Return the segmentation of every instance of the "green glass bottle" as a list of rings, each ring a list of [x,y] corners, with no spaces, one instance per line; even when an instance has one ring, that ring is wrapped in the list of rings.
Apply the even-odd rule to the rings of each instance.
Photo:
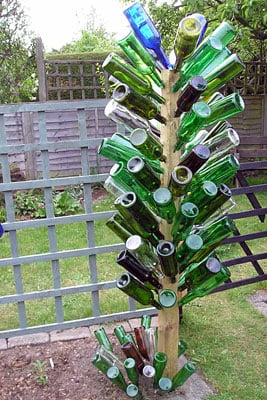
[[[101,327],[95,330],[94,329],[94,334],[100,345],[102,345],[108,350],[112,352],[113,350],[113,349],[112,345],[104,328],[105,327]]]
[[[143,367],[144,369],[145,364],[138,350],[134,344],[130,342],[126,342],[128,343],[124,343],[121,347],[121,349],[127,358],[133,358],[135,361],[138,372],[142,375]]]
[[[214,137],[221,132],[229,128],[232,128],[232,126],[229,122],[225,120],[222,120],[218,122],[208,131],[208,135],[200,142],[203,144],[207,141]]]
[[[126,393],[128,397],[137,400],[142,400],[143,398],[143,397],[137,385],[133,384],[129,384],[126,389]]]
[[[199,297],[203,297],[208,294],[214,289],[229,279],[231,275],[229,270],[226,266],[222,266],[219,272],[212,277],[208,279],[196,288],[189,290],[185,296],[179,301],[179,305],[182,306]]]
[[[139,351],[142,356],[147,360],[149,360],[149,356],[147,347],[146,346],[145,338],[144,334],[145,328],[142,326],[138,326],[140,327],[134,327],[134,332],[137,345]]]
[[[198,263],[192,263],[183,273],[179,278],[178,285],[178,290],[181,291],[194,289],[196,288],[208,279],[212,277],[220,271],[222,266],[218,258],[209,255],[203,260]]]
[[[130,225],[134,225],[135,228],[141,227],[141,229],[137,229],[141,232],[140,236],[144,237],[148,237],[152,233],[156,235],[160,239],[164,238],[162,234],[159,230],[159,224],[150,210],[137,196],[134,192],[128,192],[121,196],[114,201],[115,206],[121,214],[127,221]]]
[[[224,61],[210,72],[204,71],[203,74],[204,79],[208,82],[207,87],[203,94],[204,97],[210,97],[208,96],[219,89],[226,83],[245,69],[245,65],[244,65],[236,54],[233,54]]]
[[[180,197],[184,195],[187,191],[190,184],[193,176],[191,170],[187,167],[182,165],[180,166],[176,166],[172,172],[168,187],[174,198]]]
[[[168,289],[163,289],[165,290],[161,290],[158,296],[158,298],[159,302],[163,308],[168,308],[172,307],[176,305],[177,299],[176,293],[172,290]]]
[[[127,85],[123,84],[119,84],[114,88],[112,96],[115,101],[123,105],[130,110],[136,114],[141,116],[143,118],[148,120],[155,119],[161,123],[166,124],[166,119],[160,115],[160,110],[158,106],[151,100],[147,97],[141,95],[137,93],[130,89]]]
[[[179,70],[182,63],[194,50],[200,34],[202,29],[202,27],[198,19],[191,16],[187,16],[182,19],[179,23],[174,43],[174,49],[176,57],[176,61],[173,69],[177,72]]]
[[[201,75],[202,71],[208,66],[223,49],[221,41],[215,37],[210,36],[203,40],[203,41],[196,49],[191,56],[186,59],[181,67],[179,80],[173,85],[172,91],[175,92],[184,86],[192,77],[197,75]]]
[[[127,249],[138,261],[149,269],[157,278],[161,278],[164,276],[160,268],[160,263],[159,259],[154,250],[153,246],[149,242],[144,240],[141,236],[137,235],[131,235],[127,240],[125,244]]]
[[[214,182],[218,186],[223,183],[226,183],[234,177],[236,173],[240,166],[239,162],[234,155],[230,154],[225,156],[218,160],[206,166],[204,165],[201,169],[197,171],[192,180],[189,189],[190,191],[194,191],[202,182],[209,180]]]
[[[203,241],[201,237],[197,234],[190,234],[178,248],[176,253],[176,257],[177,259],[179,272],[182,273],[189,264],[194,255],[198,253],[198,251],[202,248],[203,244]]]
[[[121,372],[118,367],[114,366],[111,366],[107,371],[106,375],[109,380],[117,386],[124,391],[126,390],[127,386],[126,382]]]
[[[157,71],[156,67],[156,63],[154,59],[144,47],[131,29],[123,38],[117,41],[117,44],[120,46],[124,53],[132,63],[139,72],[150,77],[154,81],[158,87],[162,88],[164,85],[160,76]]]
[[[199,186],[197,191],[190,192],[182,201],[182,205],[183,204],[187,202],[195,204],[198,207],[199,211],[198,215],[196,217],[196,221],[198,220],[198,216],[202,211],[202,209],[209,205],[215,197],[218,191],[217,186],[211,181],[205,181]]]
[[[202,248],[191,258],[191,262],[197,262],[204,259],[207,255],[211,253],[223,240],[231,235],[235,229],[234,223],[228,216],[224,216],[203,229],[198,230],[198,235],[202,238],[203,244]]]
[[[240,143],[239,135],[237,133],[234,129],[230,128],[229,128],[219,133],[215,136],[209,139],[204,141],[205,146],[209,148],[211,155],[209,158],[208,163],[215,159],[221,158],[223,156],[227,154],[233,149],[237,147]]]
[[[180,340],[179,339],[178,348],[178,357],[179,357],[183,354],[184,354],[188,347],[186,343],[184,341]]]
[[[124,364],[125,370],[129,379],[133,384],[138,385],[139,379],[139,375],[138,371],[136,367],[136,362],[134,358],[129,357],[124,360]]]
[[[160,103],[164,103],[165,99],[153,90],[152,85],[149,79],[147,78],[135,68],[126,62],[123,58],[118,55],[114,53],[110,53],[104,61],[102,65],[103,69],[108,72],[121,82],[125,84],[138,93],[142,95],[146,95],[151,97]]]
[[[149,191],[153,191],[160,187],[161,182],[160,179],[159,175],[156,174],[150,166],[149,164],[144,161],[141,157],[136,156],[131,158],[130,159],[127,164],[127,171],[134,175],[135,179],[140,183]]]
[[[130,139],[131,143],[146,157],[150,159],[160,160],[161,161],[165,162],[166,158],[163,154],[163,147],[159,140],[159,138],[150,131],[147,129],[136,129],[131,132]]]
[[[171,242],[166,240],[162,240],[158,245],[156,250],[161,263],[161,267],[164,274],[165,275],[171,278],[172,281],[175,281],[176,274],[178,273],[178,267],[176,259],[176,250],[174,244]]]
[[[208,118],[211,114],[211,110],[209,105],[203,101],[198,102],[194,103],[190,111],[184,115],[181,121],[181,124],[177,132],[177,142],[174,150],[179,150],[183,144],[193,139],[196,134],[205,124]]]
[[[187,201],[183,203],[182,203],[175,217],[174,222],[172,226],[171,233],[173,238],[173,242],[175,246],[181,241],[185,239],[187,237],[191,230],[199,213],[199,210],[197,206],[193,203]]]
[[[171,391],[172,389],[172,380],[170,378],[166,377],[161,377],[158,382],[159,393],[162,395],[163,395]]]
[[[181,153],[180,158],[181,161],[185,159],[191,152],[193,148],[202,143],[209,134],[209,131],[205,130],[200,130],[194,137],[194,138],[186,143],[184,143],[181,149]]]
[[[219,52],[213,60],[213,61],[208,64],[202,71],[201,74],[203,77],[209,74],[210,73],[228,59],[232,54],[230,50],[226,47],[220,52]],[[207,95],[207,99],[211,96],[212,92],[208,97]],[[215,89],[214,92],[216,91]]]
[[[119,223],[115,220],[114,215],[108,219],[105,224],[105,225],[111,230],[124,242],[133,234],[126,229]]]
[[[117,288],[118,288],[124,292],[129,296],[130,296],[140,303],[144,305],[151,305],[158,309],[162,308],[159,303],[155,301],[154,297],[153,292],[136,279],[130,274],[129,273],[125,273],[118,277],[118,278],[116,282]]]
[[[176,102],[176,107],[177,107],[175,111],[174,117],[180,117],[183,112],[188,112],[191,108],[193,104],[197,102],[201,95],[205,90],[207,87],[207,83],[203,77],[201,76],[193,76],[189,81],[182,91]]]
[[[162,288],[162,286],[160,282],[154,277],[152,271],[142,264],[129,252],[125,249],[121,251],[116,260],[118,264],[125,268],[127,271],[137,278],[140,282],[144,283],[144,285],[151,289],[157,290]]]
[[[114,333],[120,344],[122,344],[126,342],[125,339],[126,333],[125,328],[121,325],[114,328]]]
[[[210,105],[211,112],[210,116],[206,119],[205,123],[205,127],[213,124],[219,121],[220,120],[225,120],[225,119],[235,115],[243,111],[245,107],[244,101],[240,95],[236,93],[233,93],[215,102]]]
[[[234,39],[237,34],[237,32],[228,22],[224,21],[211,33],[211,36],[215,37],[221,41],[224,47],[225,46],[226,46]]]
[[[154,191],[152,196],[155,205],[156,213],[157,215],[166,220],[169,224],[172,223],[174,217],[176,213],[176,209],[172,194],[170,190],[166,188],[162,187],[160,187]]]
[[[187,157],[182,160],[179,164],[187,167],[191,170],[192,174],[196,174],[194,173],[201,168],[209,159],[211,154],[209,149],[206,145],[202,144],[197,144],[191,151],[187,156]]]
[[[110,138],[110,139],[127,147],[134,149],[134,147],[131,142],[129,138],[123,134],[119,133],[120,132],[115,132]]]
[[[151,315],[144,314],[143,316],[142,314],[141,321],[141,327],[142,325],[145,329],[149,329],[151,326],[152,319]]]
[[[91,361],[94,366],[99,369],[102,373],[106,374],[108,369],[113,365],[109,363],[109,362],[101,357],[99,353],[96,353],[93,357]]]
[[[161,352],[157,352],[154,354],[153,361],[153,366],[155,369],[155,374],[154,378],[153,385],[155,388],[158,386],[158,382],[161,377],[162,377],[164,370],[167,364],[168,358],[168,357],[165,353]]]
[[[208,105],[210,105],[224,98],[225,97],[222,93],[218,92],[214,92],[206,101]]]
[[[185,364],[172,379],[172,390],[174,390],[178,387],[182,386],[185,382],[196,370],[195,366],[190,362],[189,362]]]

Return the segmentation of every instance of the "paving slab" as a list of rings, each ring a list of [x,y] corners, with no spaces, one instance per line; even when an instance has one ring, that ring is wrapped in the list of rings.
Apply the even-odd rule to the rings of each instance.
[[[6,350],[8,348],[7,343],[7,339],[0,339],[0,350]]]
[[[82,339],[86,338],[91,337],[91,333],[88,327],[78,327],[80,328],[75,328],[58,331],[51,331],[50,334],[50,341],[52,342],[61,341],[65,341],[77,339]]]
[[[12,348],[12,347],[28,345],[41,344],[49,342],[49,334],[47,333],[37,333],[35,334],[29,334],[29,335],[13,337],[8,339],[8,348]]]
[[[255,308],[261,312],[261,313],[267,317],[267,290],[258,290],[256,293],[248,297],[248,300],[253,304]]]

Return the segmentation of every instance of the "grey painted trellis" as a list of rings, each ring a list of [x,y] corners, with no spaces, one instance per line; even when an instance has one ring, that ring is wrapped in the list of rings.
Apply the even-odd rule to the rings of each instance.
[[[0,332],[0,338],[3,338],[33,333],[69,328],[137,317],[143,315],[143,310],[136,310],[134,301],[130,299],[128,309],[121,313],[105,315],[101,315],[99,303],[99,295],[102,290],[108,290],[116,287],[116,281],[98,282],[96,255],[104,253],[117,252],[123,248],[123,244],[96,246],[94,222],[101,219],[105,220],[112,215],[113,211],[99,212],[93,212],[92,205],[92,185],[104,181],[108,174],[91,174],[90,161],[88,155],[90,147],[98,145],[101,139],[93,138],[88,138],[87,109],[104,105],[100,99],[94,101],[52,102],[19,104],[15,105],[0,106],[0,167],[2,171],[3,181],[0,185],[0,191],[4,196],[8,221],[3,226],[10,240],[11,258],[1,258],[1,238],[0,242],[0,314],[2,304],[17,304],[18,310],[19,328]],[[36,112],[38,116],[38,124],[39,138],[38,142],[32,143],[8,144],[6,135],[4,119],[7,113]],[[235,237],[225,240],[225,243],[236,242],[241,245],[246,255],[237,259],[227,260],[226,265],[230,266],[251,262],[257,274],[253,277],[236,282],[227,282],[215,291],[223,290],[245,284],[266,280],[267,275],[258,262],[267,259],[267,252],[253,255],[246,241],[256,239],[266,238],[267,231],[242,235],[237,232]],[[76,110],[78,135],[76,140],[57,143],[50,142],[47,137],[46,120],[46,113],[52,110],[60,110],[71,111]],[[35,220],[15,220],[13,192],[17,190],[28,190],[31,189],[43,189],[47,218]],[[62,187],[71,185],[82,185],[84,190],[85,206],[85,213],[69,216],[55,217],[53,209],[52,196],[53,188]],[[49,152],[58,147],[73,146],[81,150],[81,176],[50,177]],[[12,182],[9,158],[11,154],[22,152],[28,152],[34,149],[40,151],[42,170],[42,176],[36,180],[28,180],[20,182]],[[52,289],[29,292],[24,292],[21,266],[34,262],[38,263],[46,260],[51,263],[53,283]],[[61,287],[59,261],[65,259],[78,256],[87,256],[91,283],[68,287]],[[49,242],[49,252],[41,254],[20,256],[17,235],[18,231],[35,227],[47,227]],[[87,246],[83,248],[59,251],[57,245],[57,239],[56,226],[68,224],[82,221],[86,226]],[[45,298],[54,298],[55,306],[55,323],[51,324],[29,327],[27,320],[25,302]],[[92,299],[92,317],[68,321],[64,320],[62,297],[69,294],[91,293]],[[16,294],[1,295],[1,267],[12,266],[14,278]],[[256,216],[263,220],[267,210],[256,203],[255,199],[251,200],[254,210],[233,214],[234,219]],[[253,193],[267,191],[267,184],[247,188],[241,178],[240,182],[244,187],[233,189],[234,195],[244,193],[253,197]],[[248,164],[247,169],[267,169],[267,161],[256,163]],[[155,309],[150,309],[145,312],[151,314],[155,313]],[[243,166],[241,170],[247,168]]]

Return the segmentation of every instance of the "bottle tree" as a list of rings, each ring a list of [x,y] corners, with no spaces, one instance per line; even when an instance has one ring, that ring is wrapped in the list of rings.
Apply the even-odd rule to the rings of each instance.
[[[242,111],[244,104],[242,97],[234,93],[225,96],[218,91],[226,82],[244,69],[243,62],[226,47],[237,34],[232,26],[224,21],[209,35],[205,37],[207,22],[204,16],[196,13],[183,18],[179,23],[173,51],[168,58],[162,47],[160,34],[139,1],[123,11],[129,23],[129,33],[118,42],[126,58],[111,52],[104,62],[102,67],[111,75],[114,86],[112,97],[105,110],[106,115],[118,123],[122,123],[131,133],[127,136],[116,132],[110,139],[103,139],[98,153],[115,161],[105,185],[106,189],[116,196],[114,202],[116,212],[105,224],[125,242],[125,249],[117,256],[117,263],[126,270],[117,278],[117,287],[143,305],[156,307],[158,314],[158,327],[154,331],[150,326],[150,316],[143,315],[139,328],[134,331],[135,337],[124,330],[122,326],[116,327],[114,332],[125,356],[123,364],[116,357],[103,329],[95,333],[100,346],[92,362],[130,397],[139,398],[142,389],[138,388],[139,375],[145,376],[162,395],[182,385],[196,369],[190,361],[182,368],[178,367],[178,358],[186,349],[186,344],[179,339],[179,308],[198,297],[204,296],[230,278],[230,272],[221,262],[216,254],[216,247],[234,231],[234,224],[226,214],[234,204],[228,183],[234,176],[239,167],[238,161],[230,151],[239,144],[238,135],[226,119]]]

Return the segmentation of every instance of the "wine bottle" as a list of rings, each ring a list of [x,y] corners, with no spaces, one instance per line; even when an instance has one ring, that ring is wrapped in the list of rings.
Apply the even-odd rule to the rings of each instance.
[[[228,59],[232,54],[230,50],[226,47],[219,52],[217,54],[213,60],[205,66],[201,72],[201,75],[204,77],[210,73]],[[206,101],[210,96],[212,94],[208,95]],[[216,91],[215,89],[214,92]]]
[[[170,378],[166,377],[161,377],[158,382],[159,393],[162,395],[163,395],[171,391],[172,389],[172,380]]]
[[[123,11],[136,35],[140,41],[146,48],[150,50],[156,60],[166,69],[172,68],[171,67],[170,63],[161,45],[161,38],[160,34],[153,23],[150,17],[145,10],[140,2],[136,2]]]
[[[169,308],[175,306],[176,302],[177,302],[177,298],[176,294],[173,290],[169,289],[165,289],[161,291],[160,292],[158,296],[158,300],[160,304],[163,308]]]
[[[174,244],[171,242],[166,240],[162,240],[158,245],[156,250],[161,263],[162,270],[164,274],[165,275],[171,278],[172,281],[175,281],[176,274],[178,273],[178,267],[176,259],[176,252]]]
[[[199,13],[195,13],[191,14],[191,17],[195,18],[200,22],[201,26],[201,31],[196,44],[196,48],[199,45],[202,40],[203,37],[206,31],[208,24],[207,20],[204,15],[203,15]]]
[[[117,287],[128,295],[130,296],[140,303],[144,305],[151,305],[158,309],[162,308],[160,304],[159,303],[155,301],[154,296],[152,291],[150,290],[139,281],[133,277],[133,276],[128,273],[125,273],[118,277],[118,278],[116,282]]]
[[[132,131],[130,136],[130,140],[133,145],[146,157],[150,159],[160,160],[161,161],[165,162],[166,158],[163,154],[163,147],[159,140],[157,136],[154,135],[151,131],[147,129],[143,129],[139,128]]]
[[[136,114],[143,118],[148,120],[155,119],[161,123],[166,125],[166,119],[160,115],[160,110],[158,106],[151,100],[149,98],[139,94],[130,89],[127,85],[123,84],[118,84],[114,89],[112,94],[112,98],[117,102],[121,104]]]
[[[183,144],[193,139],[196,134],[205,124],[208,118],[211,114],[211,109],[209,105],[203,101],[198,102],[194,103],[190,111],[182,118],[180,127],[178,128],[177,135],[177,143],[174,150],[179,150]]]
[[[149,358],[152,363],[154,355],[158,350],[158,328],[156,327],[149,328],[145,329],[144,333],[146,345],[149,354]]]
[[[146,346],[144,334],[145,328],[142,326],[138,326],[140,327],[134,327],[134,332],[138,349],[140,353],[145,359],[149,360],[149,356],[147,347]]]
[[[141,327],[142,325],[145,329],[149,329],[151,327],[151,323],[152,319],[151,315],[148,315],[144,314],[143,316],[142,314],[141,321]]]
[[[143,369],[143,376],[148,379],[151,380],[152,380],[153,377],[154,379],[155,374],[155,370],[153,366],[149,365],[145,365],[145,367]]]
[[[154,191],[153,195],[152,195],[157,215],[166,220],[169,224],[172,223],[174,217],[176,213],[176,209],[171,191],[169,189],[162,187],[160,187]]]
[[[217,55],[223,51],[223,47],[221,41],[214,37],[207,37],[196,49],[193,54],[186,59],[181,67],[179,79],[175,83],[172,88],[172,91],[175,92],[181,88],[194,76],[198,75],[202,75],[202,71],[204,71],[209,64],[215,59]],[[229,53],[226,55],[229,56]]]
[[[191,192],[182,200],[182,204],[187,202],[195,204],[198,207],[199,211],[198,215],[196,216],[196,220],[197,222],[198,218],[199,215],[206,206],[209,207],[216,195],[218,191],[217,186],[211,181],[205,181],[199,186],[197,191]]]
[[[181,241],[185,239],[187,237],[191,230],[199,213],[199,208],[193,203],[187,201],[182,203],[175,217],[174,222],[172,226],[171,233],[173,238],[173,242],[175,246]]]
[[[129,379],[133,384],[138,385],[139,379],[139,375],[138,371],[136,367],[136,362],[134,358],[129,357],[124,360],[124,364],[125,370]]]
[[[128,172],[134,176],[136,180],[144,186],[147,190],[152,191],[157,190],[155,189],[159,188],[161,183],[160,178],[153,170],[148,163],[145,162],[141,157],[137,156],[130,158],[127,164],[127,168]]]
[[[213,181],[218,187],[221,183],[226,183],[235,176],[236,173],[240,166],[239,162],[234,155],[230,154],[225,156],[211,164],[205,165],[199,170],[195,174],[189,186],[189,191],[193,191],[203,182],[207,180]]]
[[[193,139],[182,145],[181,150],[180,160],[183,161],[191,152],[193,148],[199,144],[203,144],[202,143],[209,134],[209,131],[205,130],[200,130],[194,137]]]
[[[133,384],[129,384],[126,389],[126,393],[128,397],[137,400],[143,400],[143,397],[137,385]]]
[[[116,42],[120,46],[124,53],[135,67],[138,71],[145,75],[148,75],[155,83],[158,87],[163,88],[164,85],[162,80],[156,69],[156,63],[154,59],[144,47],[141,43],[137,38],[133,30],[130,30],[121,39]]]
[[[126,223],[126,222],[119,213],[116,213],[106,221],[105,225],[115,233],[118,237],[122,239],[123,242],[127,242],[125,241],[133,234],[131,226]]]
[[[202,139],[201,143],[203,144],[208,140],[209,140],[213,137],[214,137],[221,132],[229,128],[232,128],[232,126],[229,122],[225,120],[222,120],[218,122],[208,131],[208,135],[204,138]]]
[[[209,72],[203,70],[203,76],[205,80],[206,80],[208,84],[206,89],[202,95],[205,97],[210,97],[208,96],[222,87],[222,86],[245,69],[245,65],[244,65],[236,54],[233,54],[215,68]]]
[[[195,76],[190,79],[190,80],[181,93],[176,102],[176,108],[177,106],[174,116],[176,117],[180,117],[180,115],[184,112],[188,112],[191,108],[193,104],[197,102],[201,95],[205,90],[207,87],[207,83],[203,77],[201,76]]]
[[[198,170],[209,160],[211,152],[207,146],[203,144],[197,144],[188,155],[187,157],[182,160],[179,164],[185,166],[191,170],[192,174],[194,174]]]
[[[154,250],[154,249],[148,241],[143,240],[141,236],[137,235],[131,235],[127,240],[125,244],[127,251],[133,255],[138,261],[152,271],[153,275],[157,278],[161,278],[164,276],[160,268],[160,263],[159,259]]]
[[[178,290],[181,291],[194,289],[210,278],[212,277],[220,271],[222,266],[218,258],[208,255],[205,259],[197,263],[192,263],[183,273],[179,278],[178,285]]]
[[[149,129],[157,136],[159,136],[159,130],[155,127],[148,121],[138,115],[127,109],[127,108],[111,99],[107,104],[104,110],[105,115],[112,120],[118,124],[121,124],[127,128],[131,131],[138,128],[143,129]]]
[[[135,346],[130,342],[126,342],[128,343],[124,343],[121,347],[121,349],[127,358],[132,358],[134,359],[136,363],[136,367],[140,375],[141,374],[142,376],[142,372],[145,365],[143,360],[139,352]]]
[[[179,357],[183,354],[184,354],[187,349],[187,345],[184,341],[180,340],[179,339],[178,348],[178,357]]]
[[[109,352],[103,345],[99,346],[95,355],[92,359],[92,364],[105,374],[110,367],[115,365],[119,367],[123,366],[122,365],[121,361],[114,355],[114,353]]]
[[[224,21],[211,33],[211,36],[215,37],[221,41],[224,46],[226,46],[234,39],[237,34],[237,32],[228,22]]]
[[[168,357],[165,353],[161,352],[157,352],[154,354],[153,361],[153,366],[155,370],[155,374],[153,384],[154,387],[156,388],[158,385],[159,380],[162,376],[165,368],[167,364],[168,358]]]
[[[176,257],[178,265],[179,273],[182,273],[189,264],[193,256],[201,249],[203,245],[203,241],[201,237],[197,234],[193,234],[188,235],[186,239],[184,241],[178,248],[176,253]]]
[[[145,266],[139,263],[139,262],[131,253],[126,250],[122,250],[118,256],[116,261],[120,265],[124,267],[130,274],[134,276],[151,289],[161,289],[162,287],[161,283],[153,276],[152,271]]]
[[[126,382],[121,372],[117,366],[111,366],[107,371],[106,375],[109,380],[117,386],[124,391],[126,390],[127,386]]]
[[[182,63],[194,50],[202,29],[202,26],[198,19],[190,15],[183,18],[179,23],[174,43],[174,49],[176,57],[176,61],[173,69],[177,72],[179,69]]]
[[[102,345],[108,350],[112,352],[113,350],[112,344],[111,343],[108,337],[104,328],[105,327],[101,327],[95,330],[94,329],[94,334],[100,345]]]
[[[228,268],[224,266],[222,266],[219,272],[215,274],[204,282],[200,284],[197,288],[194,288],[188,291],[186,295],[179,301],[179,305],[182,306],[199,297],[203,297],[208,294],[214,289],[218,286],[223,283],[230,278],[230,272]]]
[[[125,84],[135,91],[141,95],[146,95],[151,97],[161,104],[165,102],[165,99],[152,89],[152,85],[149,79],[147,78],[135,68],[126,62],[123,58],[116,54],[112,52],[107,56],[102,65],[103,69],[111,74],[121,82]]]
[[[214,92],[208,99],[206,99],[207,104],[209,105],[213,104],[218,101],[224,98],[225,97],[222,93],[218,92]]]
[[[116,198],[128,191],[131,190],[130,187],[126,189],[125,189],[121,186],[110,176],[108,176],[108,178],[104,181],[104,185],[103,185],[105,190]]]
[[[205,141],[204,144],[209,148],[211,155],[208,162],[210,162],[215,159],[218,159],[230,152],[230,151],[238,146],[240,142],[239,136],[235,130],[231,128],[228,128],[215,136]]]
[[[186,193],[188,188],[190,185],[193,176],[191,171],[188,167],[181,165],[175,167],[171,174],[171,176],[168,187],[174,198],[180,197]]]
[[[122,326],[124,325],[121,325],[114,328],[114,333],[120,344],[122,344],[126,342],[125,340],[126,332],[124,327]]]
[[[206,119],[205,123],[205,127],[213,124],[221,120],[225,120],[225,119],[235,115],[243,111],[245,107],[244,101],[240,95],[236,93],[233,93],[215,102],[210,105],[211,112],[210,116]]]
[[[137,196],[134,192],[128,192],[121,196],[114,201],[115,206],[124,218],[128,221],[130,220],[130,224],[133,225],[134,223],[132,220],[134,219],[136,229],[138,226],[142,228],[137,230],[141,231],[140,236],[145,237],[152,233],[156,235],[160,239],[165,238],[159,230],[159,224],[152,213],[149,209]]]
[[[196,370],[195,366],[190,362],[189,362],[185,364],[172,379],[172,390],[174,390],[178,387],[182,386],[185,382]]]

